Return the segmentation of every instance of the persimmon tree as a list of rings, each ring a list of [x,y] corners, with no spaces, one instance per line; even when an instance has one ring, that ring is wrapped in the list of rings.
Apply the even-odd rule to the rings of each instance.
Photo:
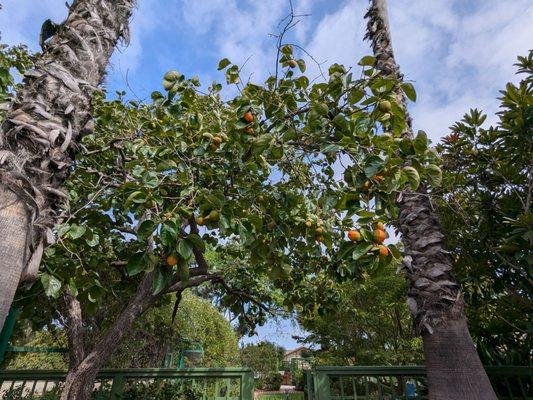
[[[283,292],[320,273],[340,278],[383,267],[401,257],[395,245],[384,246],[384,225],[397,216],[396,193],[406,187],[417,188],[422,179],[438,183],[440,175],[438,160],[423,131],[413,139],[399,137],[405,126],[405,116],[393,93],[398,88],[414,98],[413,86],[382,76],[374,67],[374,57],[362,58],[359,78],[340,64],[331,65],[327,81],[311,84],[302,59],[295,60],[292,46],[282,46],[279,55],[279,75],[269,77],[263,85],[240,82],[240,68],[224,58],[218,68],[225,71],[226,83],[235,86],[240,93],[230,101],[221,99],[221,84],[214,84],[202,92],[197,78],[188,79],[174,70],[166,74],[162,83],[166,93],[154,92],[150,105],[123,101],[121,93],[114,102],[97,95],[95,102],[96,135],[86,136],[67,187],[70,199],[61,216],[63,223],[57,226],[58,244],[48,250],[40,282],[47,295],[67,300],[72,347],[77,350],[63,397],[87,398],[97,372],[137,318],[164,295],[209,281],[221,286],[229,296],[226,302],[234,312],[264,320],[265,302],[282,301],[289,310],[297,303],[283,298]],[[80,312],[96,313],[120,284],[131,296],[129,302],[90,352],[84,353]],[[216,252],[225,266],[221,271],[207,261],[205,251]],[[348,230],[357,230],[357,236],[346,237]],[[334,178],[337,171],[343,179]]]

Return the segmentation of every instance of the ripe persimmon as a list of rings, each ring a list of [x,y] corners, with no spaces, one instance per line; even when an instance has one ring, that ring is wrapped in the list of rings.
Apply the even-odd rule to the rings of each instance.
[[[362,236],[360,232],[354,229],[351,230],[347,233],[349,240],[354,241],[360,241],[362,238]]]
[[[202,216],[198,217],[197,216],[196,221],[197,225],[202,226],[205,224],[205,220],[204,217],[200,217]]]
[[[312,226],[312,222],[311,220],[307,220],[305,223],[305,224],[307,228],[311,228]]]
[[[317,235],[321,235],[324,231],[324,229],[323,228],[319,226],[319,228],[318,226],[315,230],[315,232]]]
[[[375,181],[379,183],[380,182],[384,179],[383,178],[381,175],[376,175],[374,178]]]
[[[246,112],[244,115],[244,117],[245,121],[249,123],[253,122],[254,118],[253,114],[250,112]]]
[[[389,250],[387,246],[382,246],[384,245],[380,246],[379,247],[379,254],[381,257],[385,257],[389,255]]]
[[[368,180],[364,182],[363,187],[364,190],[368,190],[370,187],[370,181]]]
[[[387,235],[385,231],[381,229],[377,229],[375,230],[374,231],[374,239],[376,243],[380,244],[384,242],[384,241],[387,237]]]
[[[166,259],[166,261],[169,266],[173,266],[177,265],[178,261],[176,257],[173,255],[168,255]]]
[[[296,68],[298,64],[297,64],[296,60],[292,59],[290,61],[289,59],[288,65],[292,68]]]
[[[214,138],[213,136],[212,142],[217,145],[219,145],[223,142],[223,138],[220,136],[215,136]]]

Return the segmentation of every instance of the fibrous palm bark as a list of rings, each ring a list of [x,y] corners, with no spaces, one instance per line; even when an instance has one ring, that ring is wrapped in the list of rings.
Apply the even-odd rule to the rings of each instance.
[[[403,191],[396,200],[400,210],[397,223],[405,248],[405,265],[411,283],[408,295],[408,305],[413,316],[416,329],[423,337],[429,388],[429,398],[433,400],[492,400],[496,397],[476,351],[469,333],[459,286],[452,274],[452,258],[445,246],[445,238],[438,220],[435,209],[426,191],[422,188],[415,192]],[[394,57],[389,26],[386,0],[371,0],[371,6],[366,16],[368,21],[366,38],[370,40],[376,60],[376,66],[385,76],[392,76],[401,82],[403,77]],[[395,93],[399,104],[404,108],[407,118],[407,128],[403,135],[412,139],[413,133],[405,98],[399,87]]]
[[[68,18],[60,27],[58,32],[45,44],[43,53],[32,70],[25,74],[23,86],[12,103],[0,130],[0,276],[0,330],[3,325],[19,282],[35,278],[44,248],[54,240],[51,229],[56,219],[58,206],[64,196],[61,190],[61,185],[67,177],[77,148],[76,143],[84,134],[91,131],[92,121],[90,112],[92,95],[102,80],[112,52],[120,39],[128,39],[128,25],[135,0],[75,0],[69,8]]]

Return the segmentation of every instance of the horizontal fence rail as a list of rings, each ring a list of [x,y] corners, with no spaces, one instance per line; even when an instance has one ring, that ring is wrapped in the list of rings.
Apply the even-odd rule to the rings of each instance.
[[[426,370],[424,366],[406,366],[386,367],[382,366],[338,367],[323,366],[306,371],[305,386],[306,400],[424,400],[428,398],[427,389]],[[533,368],[516,366],[487,366],[485,369],[500,400],[533,400]]]
[[[166,392],[176,391],[184,394],[188,400],[253,400],[254,384],[253,374],[250,369],[234,368],[225,368],[217,369],[205,368],[183,369],[104,369],[98,374],[93,398],[100,400],[109,399],[116,400],[124,398],[152,399],[151,394],[155,390],[161,390],[164,384],[168,385]],[[66,371],[48,370],[0,370],[0,398],[8,400],[32,399],[39,399],[45,395],[46,400],[56,400],[55,395],[60,393],[62,383],[65,379]]]

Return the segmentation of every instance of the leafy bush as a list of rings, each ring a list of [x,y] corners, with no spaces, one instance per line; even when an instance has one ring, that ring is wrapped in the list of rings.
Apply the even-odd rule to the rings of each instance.
[[[195,385],[189,386],[183,386],[181,382],[157,381],[155,382],[136,382],[127,386],[124,392],[120,397],[121,400],[139,400],[143,399],[160,400],[198,400],[202,399],[203,393],[202,389]],[[31,395],[22,387],[16,388],[0,393],[1,398],[13,400],[59,400],[61,393],[61,387],[58,386],[53,389],[41,395]],[[103,390],[93,392],[92,400],[108,400],[110,393],[109,387],[105,387]]]
[[[262,390],[275,391],[280,389],[282,381],[282,376],[277,372],[271,372],[258,379],[256,383],[257,388]]]
[[[285,393],[281,394],[268,394],[260,395],[258,399],[259,400],[304,400],[304,394],[302,393]]]
[[[298,390],[302,390],[304,389],[305,377],[304,372],[300,370],[296,370],[292,377],[292,383]]]
[[[168,381],[157,381],[148,383],[137,382],[127,388],[121,398],[123,400],[151,399],[156,400],[198,400],[202,399],[203,393],[201,389],[195,385],[183,387],[181,383]]]

